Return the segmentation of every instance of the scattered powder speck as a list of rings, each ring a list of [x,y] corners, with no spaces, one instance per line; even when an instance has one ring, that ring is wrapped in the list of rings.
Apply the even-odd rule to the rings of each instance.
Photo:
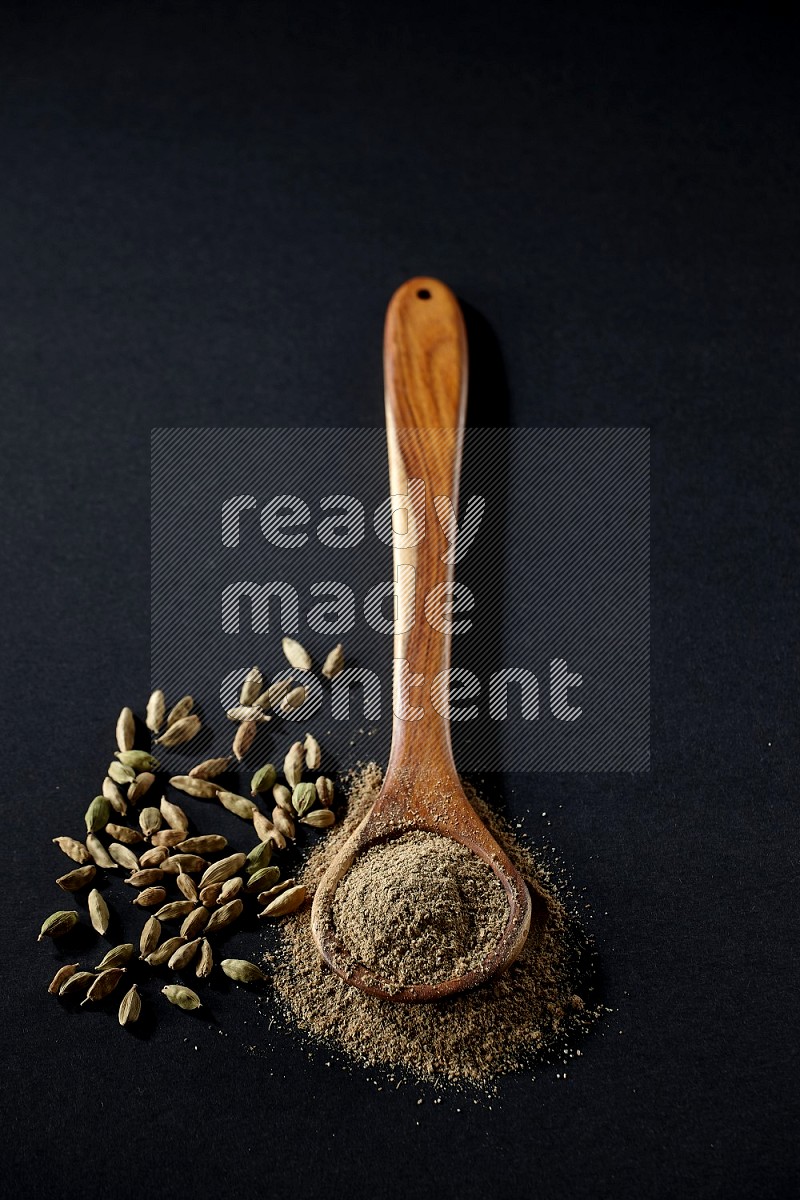
[[[374,998],[345,983],[322,963],[310,929],[310,902],[280,926],[280,947],[271,964],[275,990],[290,1019],[311,1036],[342,1051],[365,1066],[399,1067],[421,1079],[486,1081],[525,1065],[537,1053],[592,1022],[600,1009],[581,998],[587,943],[576,921],[559,901],[531,851],[521,844],[508,826],[467,787],[470,802],[528,883],[533,903],[532,929],[521,956],[507,971],[478,988],[432,1003],[400,1003]],[[347,816],[310,854],[301,878],[311,895],[334,856],[366,815],[380,788],[381,768],[372,762],[351,776]],[[384,846],[421,856],[448,851],[435,869],[442,872],[463,916],[464,879],[475,866],[461,859],[461,850],[432,845],[439,835],[408,835]],[[486,955],[474,924],[449,922],[450,950],[430,950],[426,979],[444,978],[463,955]],[[376,913],[374,927],[367,912],[350,931],[357,948],[385,963],[380,942],[382,925],[387,933],[387,915]],[[484,895],[480,901],[485,938],[497,940],[493,919],[503,926],[503,906],[492,907]],[[400,983],[417,975],[423,960],[413,952],[399,959]],[[483,884],[505,896],[491,870],[465,851],[490,877]],[[419,954],[428,954],[422,925],[418,942]],[[349,873],[355,901],[358,879],[355,866]],[[339,917],[350,907],[343,899]],[[434,924],[444,913],[432,913]],[[367,903],[368,886],[362,893]]]

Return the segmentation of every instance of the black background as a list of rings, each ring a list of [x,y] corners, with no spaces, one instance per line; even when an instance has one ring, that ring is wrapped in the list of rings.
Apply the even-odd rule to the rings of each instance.
[[[795,681],[789,655],[797,600],[790,583],[798,322],[797,38],[793,19],[770,5],[255,4],[4,5],[0,60],[0,322],[5,516],[1,643],[6,690],[3,762],[4,1161],[19,1195],[440,1195],[784,1197],[793,1193],[797,994],[789,971],[796,946]],[[474,339],[473,419],[524,425],[649,425],[652,430],[652,768],[649,774],[509,776],[498,785],[535,839],[550,838],[591,905],[610,1013],[560,1080],[555,1067],[505,1082],[492,1109],[456,1098],[417,1106],[418,1089],[382,1091],[267,1030],[249,996],[221,990],[213,1008],[222,1033],[162,1004],[150,1037],[123,1034],[112,1015],[74,1015],[43,992],[58,955],[34,939],[42,915],[59,905],[52,878],[65,865],[48,839],[72,831],[103,773],[116,711],[149,688],[149,434],[153,425],[376,424],[382,420],[381,335],[386,301],[400,281],[421,272],[445,278],[469,308]],[[285,480],[303,464],[268,464],[266,479]]]

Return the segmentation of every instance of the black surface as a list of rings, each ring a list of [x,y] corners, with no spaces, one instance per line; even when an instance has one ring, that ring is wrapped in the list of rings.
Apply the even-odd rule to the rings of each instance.
[[[28,1196],[435,1195],[786,1197],[796,1188],[796,745],[796,679],[790,658],[797,598],[792,579],[798,333],[796,25],[780,6],[426,5],[253,5],[6,5],[0,49],[0,319],[5,502],[1,641],[5,691],[3,791],[4,1161],[15,1193]],[[653,445],[653,768],[647,775],[506,778],[510,806],[535,837],[550,837],[592,906],[610,1013],[560,1080],[555,1067],[505,1082],[492,1110],[456,1100],[416,1105],[417,1091],[382,1091],[265,1029],[247,995],[222,993],[215,1009],[223,1035],[169,1009],[149,1038],[125,1036],[110,1016],[75,1016],[43,993],[56,955],[34,941],[40,915],[56,906],[54,833],[77,822],[101,775],[116,710],[149,689],[149,436],[152,425],[369,424],[382,420],[380,336],[387,297],[406,276],[422,272],[442,276],[493,331],[507,378],[497,381],[511,424],[650,425]],[[273,1037],[272,1052],[252,1055],[245,1045]]]

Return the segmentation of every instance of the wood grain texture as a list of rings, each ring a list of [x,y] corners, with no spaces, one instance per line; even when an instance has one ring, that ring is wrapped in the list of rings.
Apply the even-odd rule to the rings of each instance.
[[[447,539],[434,511],[434,496],[449,497],[456,512],[466,409],[467,347],[462,313],[452,292],[439,280],[419,276],[404,283],[393,295],[387,312],[384,341],[387,437],[392,497],[407,496],[410,480],[424,480],[426,504],[410,508],[407,525],[397,519],[393,525],[394,578],[403,567],[412,581],[398,592],[394,643],[393,734],[390,757],[381,792],[367,817],[336,857],[318,886],[312,908],[312,930],[324,960],[347,982],[381,998],[402,1001],[432,1001],[477,985],[514,961],[524,945],[531,923],[531,898],[524,881],[475,813],[461,786],[453,758],[445,688],[440,691],[437,710],[430,701],[431,683],[450,666],[451,635],[436,628],[425,618],[424,600],[434,588],[453,582]],[[337,931],[332,912],[335,888],[360,852],[414,829],[445,835],[466,845],[492,868],[506,892],[510,910],[502,939],[476,971],[432,985],[421,983],[400,988],[378,979],[355,960]],[[410,707],[423,709],[420,717],[409,720],[401,689],[403,662],[423,683],[414,689]],[[415,538],[424,519],[424,537]]]

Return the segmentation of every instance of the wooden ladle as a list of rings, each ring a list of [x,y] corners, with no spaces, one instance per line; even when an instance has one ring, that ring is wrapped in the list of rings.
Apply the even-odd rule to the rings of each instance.
[[[467,364],[466,336],[461,312],[454,294],[437,279],[416,277],[399,286],[388,307],[383,340],[389,467],[393,509],[406,507],[405,529],[397,529],[399,512],[393,511],[393,557],[396,582],[392,747],[382,788],[367,816],[330,865],[316,890],[311,917],[313,934],[325,962],[347,982],[375,996],[396,1001],[432,1001],[474,987],[508,965],[521,953],[530,927],[531,901],[525,882],[472,808],[461,786],[453,758],[449,721],[449,682],[451,636],[441,603],[455,575],[448,540],[432,504],[435,497],[448,497],[456,513],[466,406]],[[332,906],[336,888],[359,854],[415,829],[449,837],[469,848],[494,871],[508,898],[508,918],[500,940],[476,970],[439,982],[400,986],[383,979],[354,957],[336,928]],[[425,482],[425,497],[418,503],[397,503],[397,497],[408,497],[410,480]]]

